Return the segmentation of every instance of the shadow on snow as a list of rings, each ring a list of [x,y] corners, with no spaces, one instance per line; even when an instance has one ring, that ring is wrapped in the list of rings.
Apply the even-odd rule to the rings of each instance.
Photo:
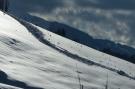
[[[8,75],[4,72],[0,70],[0,83],[12,86],[21,88],[26,89],[44,89],[42,88],[34,87],[30,86],[23,82],[15,80],[12,80],[8,79]]]

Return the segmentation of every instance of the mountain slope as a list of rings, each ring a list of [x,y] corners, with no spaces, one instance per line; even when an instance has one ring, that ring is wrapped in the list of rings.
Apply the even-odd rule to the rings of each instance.
[[[88,47],[67,39],[57,35],[39,27],[25,21],[19,20],[18,21],[11,17],[5,14],[5,16],[1,11],[0,13],[0,49],[0,70],[3,71],[4,75],[7,75],[6,79],[11,82],[15,81],[20,82],[24,84],[28,87],[32,87],[36,89],[42,88],[47,89],[79,89],[78,80],[77,74],[79,74],[81,80],[81,84],[83,84],[84,88],[85,89],[90,89],[94,88],[98,89],[104,89],[106,84],[107,78],[108,75],[109,87],[109,89],[119,89],[117,88],[126,89],[134,89],[135,85],[134,86],[135,80],[134,78],[135,74],[135,65],[126,61],[120,59],[100,52]],[[22,86],[11,84],[13,83],[2,82],[2,78],[0,78],[0,83],[22,88],[24,88]],[[1,74],[0,72],[0,76],[2,76]]]
[[[94,38],[90,35],[87,33],[80,31],[80,29],[77,29],[65,24],[53,21],[48,21],[44,19],[43,19],[40,17],[28,14],[27,14],[25,15],[24,15],[22,19],[23,19],[29,22],[36,24],[36,25],[41,27],[52,32],[67,38],[69,39],[85,45],[93,48],[102,52],[118,57],[133,63],[135,63],[135,49],[132,47],[131,47],[117,43],[113,41],[102,39],[98,39]]]
[[[40,0],[19,0],[21,1],[15,0],[10,0],[9,12],[13,14],[18,17],[19,17],[50,31],[54,32],[58,34],[64,33],[64,37],[68,38],[75,41],[93,48],[109,54],[120,58],[124,59],[133,63],[135,63],[135,43],[134,36],[135,32],[134,30],[135,26],[134,25],[135,13],[134,9],[135,9],[134,5],[135,3],[133,0],[115,0],[117,1],[111,0],[81,0],[74,0],[70,1],[64,0],[52,0],[48,1],[44,0],[38,1]]]

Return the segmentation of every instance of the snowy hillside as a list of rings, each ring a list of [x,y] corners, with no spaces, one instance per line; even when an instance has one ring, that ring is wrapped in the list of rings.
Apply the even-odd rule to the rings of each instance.
[[[135,14],[134,8],[135,1],[131,0],[100,0],[48,0],[50,1],[44,0],[14,0],[10,0],[10,3],[9,12],[27,21],[37,25],[45,29],[53,32],[75,41],[82,44],[86,45],[95,49],[126,60],[130,62],[135,63],[135,42],[134,38],[135,30],[134,32]]]
[[[29,89],[79,89],[79,85],[78,74],[80,78],[80,82],[84,87],[84,89],[105,89],[106,85],[108,85],[108,89],[135,89],[135,65],[126,61],[120,59],[100,52],[88,47],[67,39],[57,35],[39,27],[25,21],[21,20],[17,20],[7,15],[0,12],[0,87],[11,88],[16,89],[20,88]]]
[[[41,26],[43,28],[59,35],[60,35],[69,39],[85,45],[100,51],[117,57],[121,58],[130,62],[135,63],[135,49],[129,46],[124,45],[108,40],[102,39],[98,39],[94,38],[86,33],[85,33],[81,31],[79,30],[81,29],[74,28],[65,24],[53,21],[48,21],[39,17],[27,14],[25,18],[25,14],[23,19],[29,22],[36,24],[37,26]]]

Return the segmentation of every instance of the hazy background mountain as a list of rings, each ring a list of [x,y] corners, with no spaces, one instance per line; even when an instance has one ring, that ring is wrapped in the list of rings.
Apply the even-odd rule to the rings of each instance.
[[[135,22],[135,1],[133,0],[10,0],[10,12],[20,17],[26,19],[28,14],[32,15],[37,16],[46,20],[51,21],[58,21],[58,22],[66,24],[79,29],[84,32],[87,33],[95,38],[106,39],[128,45],[129,46],[135,47],[135,41],[134,36],[135,32],[134,28],[135,28],[134,24]]]

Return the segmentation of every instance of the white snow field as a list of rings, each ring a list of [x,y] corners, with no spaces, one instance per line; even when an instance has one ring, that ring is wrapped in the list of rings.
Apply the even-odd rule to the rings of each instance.
[[[67,39],[57,35],[39,27],[27,22],[21,20],[17,20],[6,14],[3,14],[3,12],[0,12],[0,85],[1,89],[17,89],[21,88],[28,89],[80,89],[78,74],[79,76],[81,85],[83,85],[83,89],[135,89],[135,65],[126,61],[100,52],[88,47]]]

